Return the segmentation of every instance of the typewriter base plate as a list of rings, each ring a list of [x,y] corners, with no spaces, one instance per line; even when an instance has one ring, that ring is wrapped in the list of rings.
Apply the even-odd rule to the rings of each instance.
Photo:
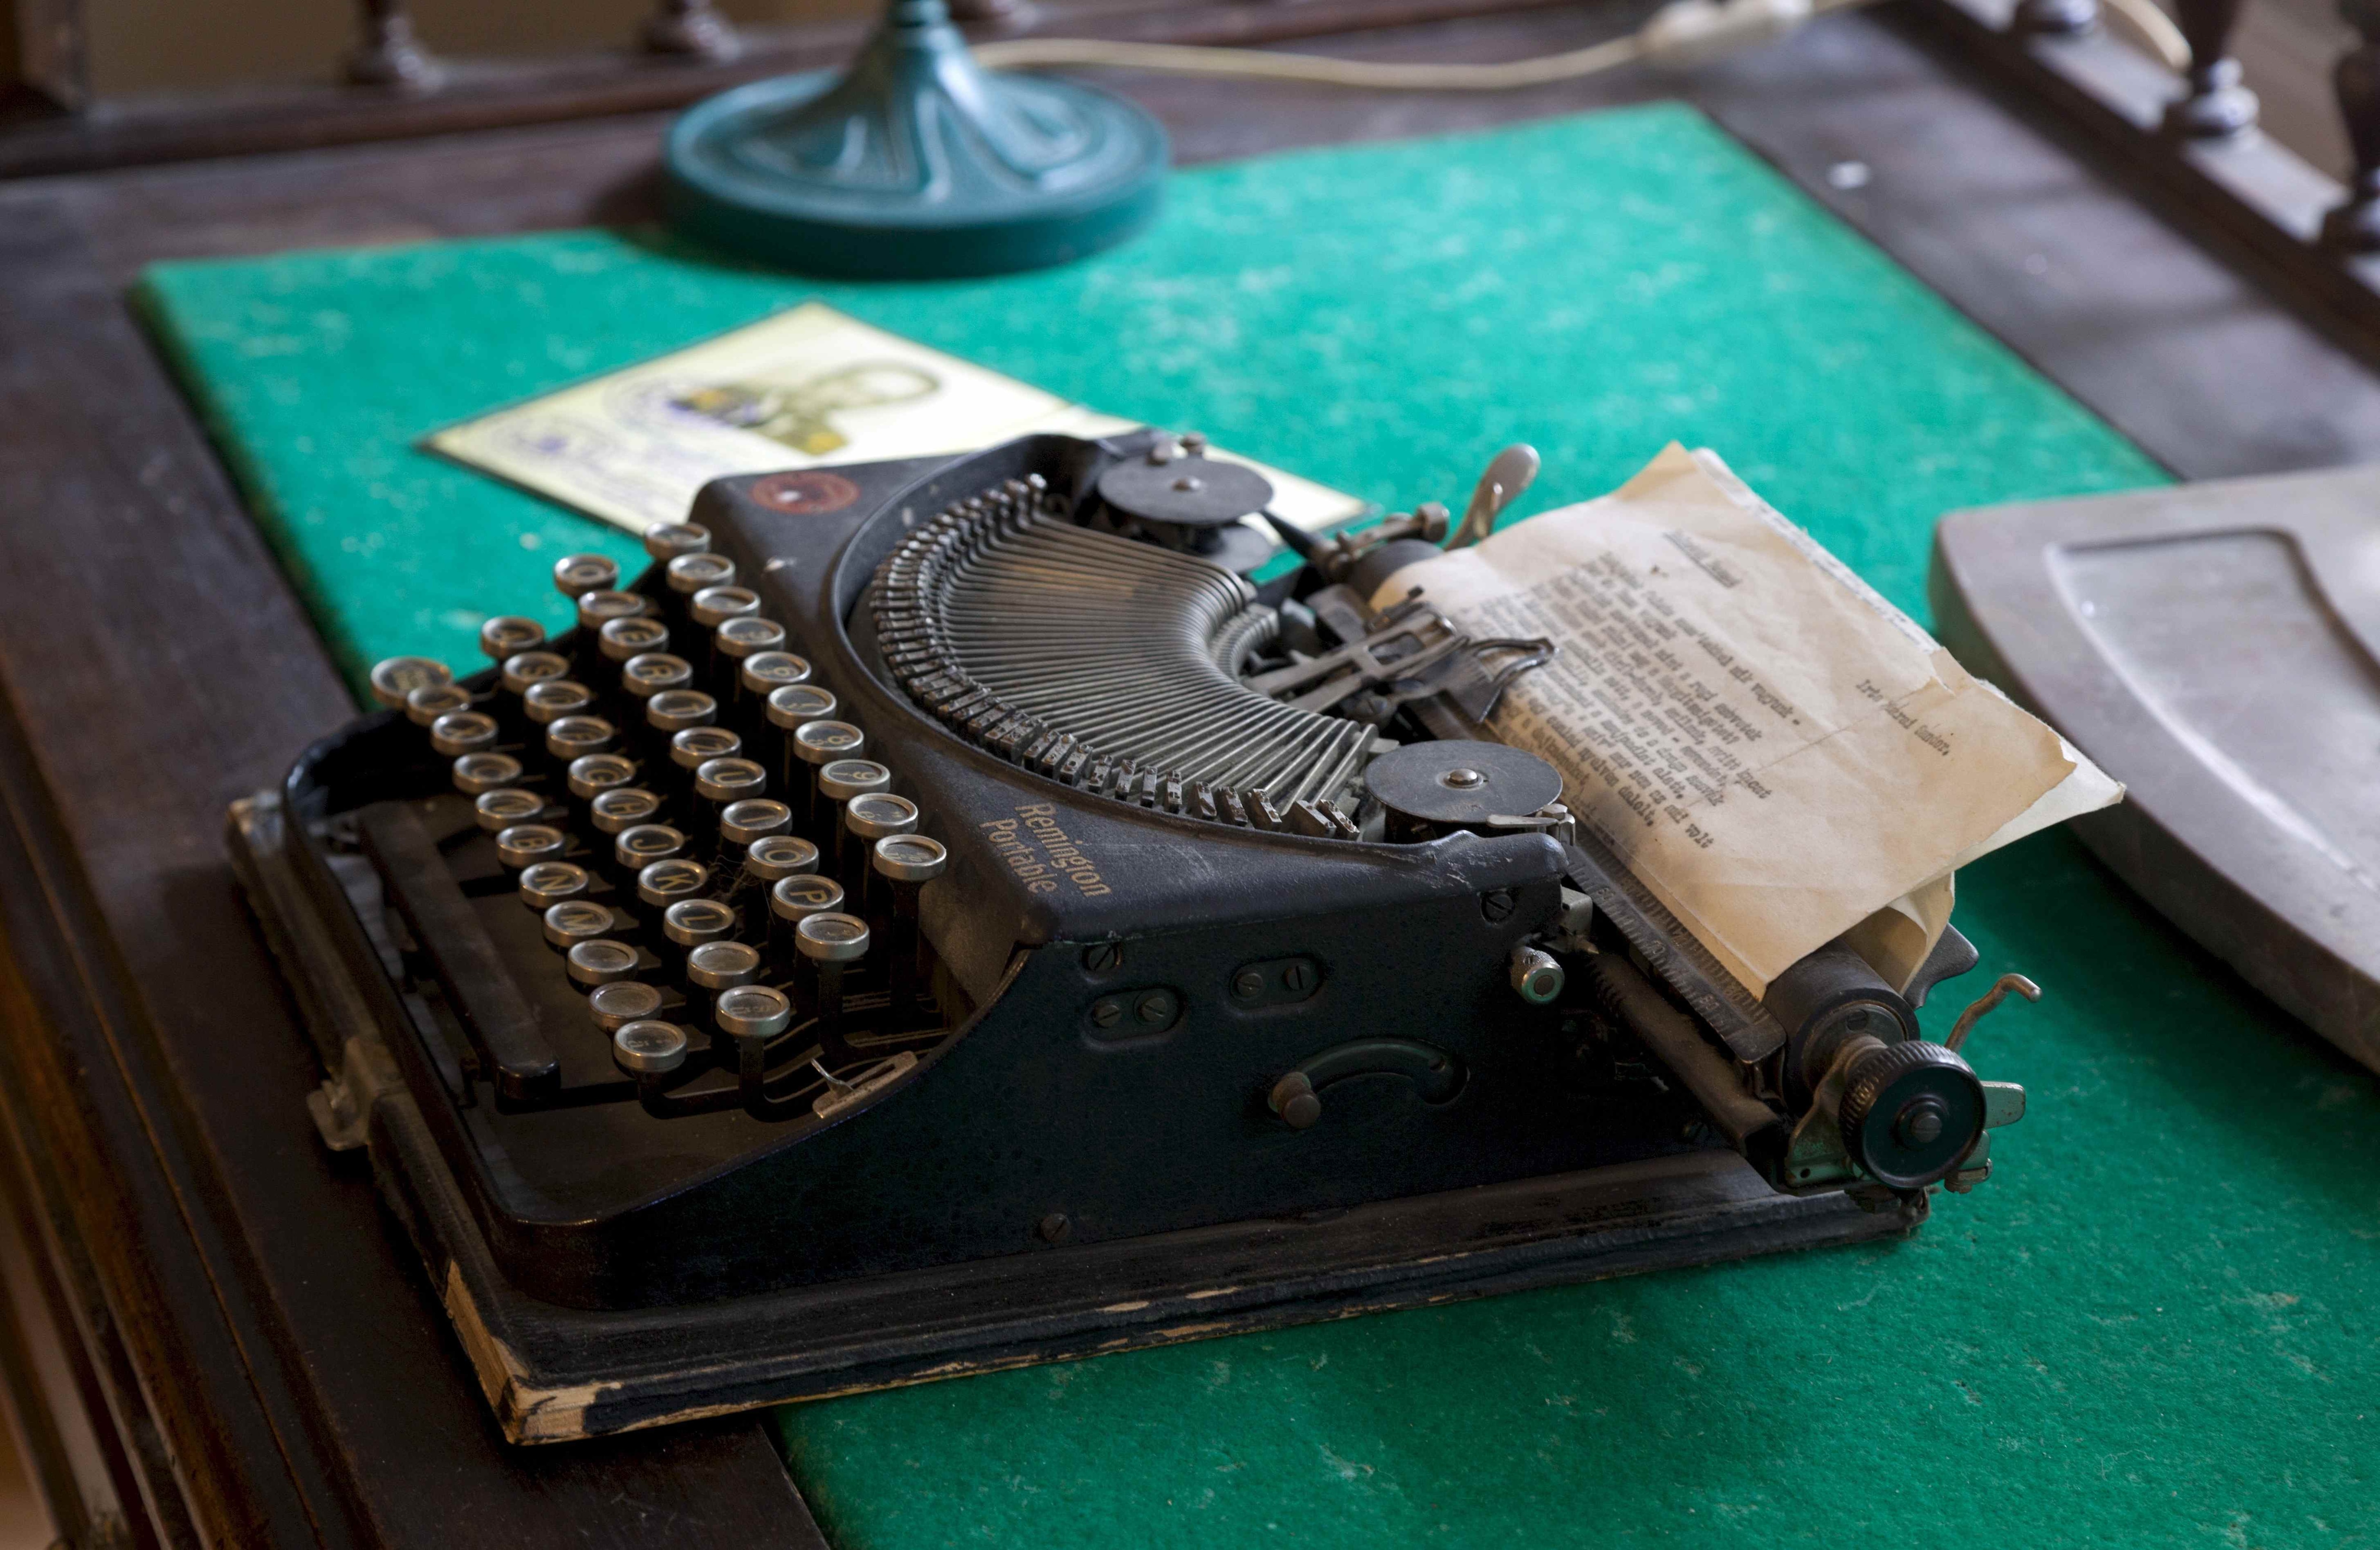
[[[234,805],[229,832],[234,863],[334,1078],[323,1111],[366,1145],[379,1192],[411,1239],[508,1441],[556,1443],[745,1409],[1540,1287],[1906,1234],[1925,1218],[1925,1202],[1867,1212],[1839,1192],[1797,1199],[1777,1193],[1732,1152],[1719,1150],[1381,1202],[1302,1219],[1250,1221],[1096,1245],[1040,1248],[961,1264],[684,1307],[604,1312],[567,1309],[526,1296],[504,1279],[411,1096],[394,1072],[342,963],[328,950],[285,858],[281,799],[270,791]]]

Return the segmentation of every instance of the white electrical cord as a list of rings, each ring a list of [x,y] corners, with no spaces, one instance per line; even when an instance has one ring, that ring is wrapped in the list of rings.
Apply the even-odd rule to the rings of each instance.
[[[978,43],[972,52],[986,67],[1007,69],[1063,66],[1119,67],[1181,75],[1287,80],[1364,89],[1425,91],[1504,91],[1578,79],[1633,62],[1677,69],[1781,38],[1818,15],[1874,4],[1876,0],[1673,0],[1633,33],[1575,51],[1499,64],[1390,64],[1265,50],[1060,38],[1030,38]],[[2103,0],[2107,6],[2148,48],[2177,71],[2187,69],[2191,55],[2186,40],[2152,0]]]

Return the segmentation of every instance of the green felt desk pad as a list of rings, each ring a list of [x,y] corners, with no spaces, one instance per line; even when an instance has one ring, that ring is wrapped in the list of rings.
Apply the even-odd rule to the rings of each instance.
[[[1959,915],[1984,964],[1923,1017],[1939,1038],[1965,997],[2008,969],[2039,978],[2049,997],[1998,1012],[1970,1047],[1985,1074],[2027,1084],[2033,1112],[1994,1141],[1998,1175],[1907,1242],[1732,1264],[1105,1358],[792,1408],[777,1415],[792,1469],[843,1546],[1102,1545],[2350,1544],[2380,1536],[2380,1327],[2366,1296],[2380,1281],[2380,1108],[2374,1083],[2196,953],[2058,834],[2022,843],[1963,873]],[[1692,111],[1664,104],[1453,139],[1309,152],[1179,174],[1158,227],[1123,250],[1064,270],[977,283],[828,286],[720,264],[651,240],[598,231],[158,267],[140,299],[347,672],[397,651],[469,662],[480,618],[532,605],[563,623],[546,567],[589,545],[633,558],[633,540],[412,448],[433,427],[675,348],[810,297],[1108,410],[1184,428],[1391,506],[1460,497],[1495,448],[1525,438],[1546,455],[1524,513],[1605,492],[1671,439],[1717,447],[1755,487],[1920,617],[1931,523],[1946,508],[2155,482],[2150,461]]]

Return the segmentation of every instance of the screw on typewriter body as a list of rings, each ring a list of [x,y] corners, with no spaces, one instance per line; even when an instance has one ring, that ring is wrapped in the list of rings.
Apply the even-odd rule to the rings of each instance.
[[[871,853],[878,841],[916,832],[921,814],[913,801],[888,792],[873,792],[855,797],[843,806],[838,845],[838,863],[841,879],[859,908],[854,912],[865,914]]]
[[[828,763],[861,756],[866,745],[866,734],[854,724],[838,720],[809,721],[795,728],[788,741],[795,761],[791,767],[800,772],[797,787],[790,775],[784,789],[789,800],[797,789],[807,794],[808,826],[812,833],[831,832],[836,809],[825,799],[818,786],[817,772]]]
[[[556,860],[540,860],[521,869],[517,881],[518,897],[525,907],[540,914],[556,904],[584,896],[591,884],[588,872],[577,864]]]
[[[712,632],[711,653],[715,685],[731,705],[742,709],[758,697],[743,681],[742,667],[753,656],[782,653],[788,638],[783,625],[756,614],[725,618]]]
[[[767,985],[747,984],[721,992],[712,1005],[713,1024],[732,1042],[736,1056],[739,1087],[747,1104],[760,1100],[760,1084],[766,1069],[768,1043],[791,1025],[793,1004],[783,993]]]
[[[545,726],[544,744],[547,754],[554,763],[565,767],[588,755],[611,752],[618,734],[613,723],[600,716],[568,715],[558,718]]]
[[[636,1081],[640,1096],[657,1095],[667,1079],[683,1067],[690,1044],[686,1031],[675,1024],[652,1018],[625,1023],[613,1031],[613,1056],[618,1068]]]
[[[663,995],[657,987],[634,980],[623,979],[594,987],[588,995],[588,1008],[595,1026],[609,1034],[631,1023],[655,1018],[663,1007]]]
[[[522,778],[523,771],[519,761],[507,754],[490,752],[471,752],[455,757],[451,767],[451,779],[456,790],[475,798],[491,791],[511,786]]]
[[[615,590],[618,586],[620,572],[618,565],[606,555],[595,554],[577,554],[565,556],[556,562],[552,572],[554,588],[563,595],[574,602],[587,592]]]
[[[559,900],[542,912],[542,935],[551,948],[565,955],[579,944],[609,937],[620,923],[613,909],[587,897]]]
[[[698,525],[680,523],[661,523],[647,528],[642,536],[643,546],[651,559],[665,562],[684,555],[702,553],[708,550],[710,541],[709,531]]]
[[[546,633],[541,624],[526,616],[496,616],[485,620],[478,632],[481,652],[495,662],[501,664],[516,654],[536,651],[545,643]]]
[[[817,684],[805,681],[781,685],[769,690],[763,706],[764,719],[782,735],[778,765],[778,790],[793,804],[805,825],[809,822],[808,766],[801,760],[793,737],[803,725],[832,718],[839,705],[834,694]]]
[[[777,880],[771,886],[769,898],[770,919],[768,939],[771,959],[790,969],[799,961],[796,942],[800,922],[813,915],[840,911],[844,903],[844,889],[832,879],[818,873],[798,873]]]
[[[537,793],[518,787],[503,786],[484,790],[476,797],[474,806],[476,823],[482,831],[492,833],[536,819],[544,810],[545,799]]]
[[[1518,896],[1512,889],[1493,889],[1481,896],[1480,906],[1483,919],[1490,923],[1501,923],[1511,919],[1518,906]]]
[[[500,727],[493,717],[478,711],[457,711],[441,716],[430,726],[430,738],[433,751],[449,758],[487,751],[494,746],[500,735]]]
[[[583,684],[568,678],[554,678],[529,684],[521,696],[522,710],[528,723],[542,728],[565,716],[592,714],[595,702],[592,690]]]
[[[947,868],[948,853],[941,844],[922,835],[907,834],[879,839],[872,849],[872,867],[886,881],[892,896],[890,955],[892,1027],[899,1028],[912,1021],[920,1008],[918,983],[921,970],[922,942],[919,927],[920,893],[925,884],[941,875]]]
[[[382,706],[394,709],[405,706],[408,695],[417,689],[452,684],[453,672],[435,659],[417,656],[398,656],[382,660],[371,668],[369,678],[371,694]]]
[[[406,717],[415,725],[426,728],[444,714],[469,710],[474,702],[471,692],[461,685],[450,682],[442,684],[424,684],[409,691],[403,702]]]
[[[844,982],[847,970],[865,956],[871,937],[867,923],[855,915],[832,911],[808,915],[795,928],[796,946],[803,959],[810,966],[820,1040],[842,1035],[844,1014]]]
[[[598,939],[577,944],[568,948],[565,955],[566,972],[573,982],[589,990],[601,985],[625,981],[635,972],[639,960],[636,949],[624,942],[612,939]]]
[[[665,913],[670,905],[698,897],[710,887],[710,869],[702,863],[680,857],[651,861],[638,873],[636,893],[640,902]]]
[[[498,833],[495,839],[499,860],[504,867],[517,872],[538,861],[560,860],[568,844],[568,836],[560,829],[542,824],[524,824],[511,826]]]

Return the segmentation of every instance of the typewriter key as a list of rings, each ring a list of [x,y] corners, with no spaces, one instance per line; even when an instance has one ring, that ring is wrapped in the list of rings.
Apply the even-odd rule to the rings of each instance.
[[[886,791],[890,786],[892,775],[886,766],[874,761],[859,759],[840,759],[820,766],[818,775],[819,788],[822,797],[839,806],[860,795]]]
[[[604,625],[612,620],[641,616],[650,613],[650,601],[637,592],[616,590],[598,590],[582,594],[576,602],[577,622],[582,629],[600,634]]]
[[[793,1019],[792,1002],[781,992],[766,985],[747,984],[722,991],[714,1001],[713,1019],[717,1027],[738,1044],[739,1074],[758,1077],[765,1042],[784,1031]]]
[[[710,870],[702,863],[680,857],[656,860],[643,867],[637,875],[637,895],[641,902],[664,911],[673,903],[699,896],[710,885]]]
[[[662,691],[689,689],[693,677],[693,667],[683,659],[666,653],[650,652],[629,659],[622,667],[621,685],[623,692],[639,701],[648,700]]]
[[[713,634],[713,646],[720,659],[740,663],[757,654],[782,652],[787,639],[786,631],[781,624],[753,613],[727,617],[718,624]]]
[[[856,895],[856,901],[864,904],[869,867],[868,857],[877,841],[915,832],[921,817],[916,805],[906,799],[886,792],[872,792],[855,797],[843,806],[838,845],[838,865],[844,886]]]
[[[614,664],[623,664],[638,655],[665,650],[671,637],[666,625],[657,618],[641,616],[611,619],[602,626],[598,637],[601,656]]]
[[[736,578],[735,562],[724,555],[706,552],[680,555],[667,562],[664,572],[668,588],[682,608],[697,593],[710,588],[731,585]]]
[[[632,762],[618,754],[601,753],[582,756],[572,761],[567,768],[567,784],[572,796],[584,802],[590,802],[602,792],[625,786],[635,778],[636,767]]]
[[[613,1031],[613,1050],[615,1066],[642,1083],[663,1078],[683,1067],[690,1043],[685,1031],[673,1023],[652,1019],[644,1019],[624,1024]]]
[[[639,958],[636,949],[618,940],[599,939],[575,944],[566,953],[566,973],[575,983],[589,989],[624,981],[635,971]]]
[[[731,729],[715,726],[692,727],[675,734],[671,738],[670,757],[672,764],[683,773],[688,783],[700,765],[714,759],[739,756],[742,746],[742,738]]]
[[[744,872],[749,876],[771,886],[790,878],[813,873],[820,853],[810,840],[788,834],[763,836],[750,842],[745,850]],[[831,903],[818,908],[835,908]]]
[[[542,933],[545,940],[552,948],[565,954],[578,944],[606,937],[619,922],[611,909],[590,899],[572,898],[555,902],[542,912]]]
[[[739,852],[747,851],[750,845],[759,839],[790,835],[792,811],[783,802],[769,799],[746,799],[730,802],[720,812],[719,831],[722,844],[735,847]]]
[[[808,665],[798,658],[792,659],[802,665],[801,678],[778,684],[768,690],[766,714],[769,723],[789,733],[806,724],[832,716],[839,704],[833,693],[808,681]]]
[[[504,691],[515,696],[524,695],[532,684],[564,678],[571,669],[568,661],[558,653],[540,650],[520,652],[504,659],[500,671],[500,683]]]
[[[864,731],[845,721],[823,719],[802,723],[786,741],[789,755],[780,788],[791,799],[799,794],[808,829],[831,840],[835,808],[821,798],[817,780],[818,768],[837,760],[861,757],[867,742]],[[795,692],[813,687],[802,685],[777,694]]]
[[[708,530],[693,524],[663,523],[648,527],[643,535],[643,544],[648,555],[656,560],[666,561],[684,555],[700,553],[709,549],[710,539]]]
[[[528,684],[522,697],[523,710],[530,723],[547,726],[565,716],[590,714],[594,704],[594,693],[584,685],[567,678],[556,678]]]
[[[587,592],[616,589],[620,577],[619,566],[607,556],[594,554],[580,554],[566,556],[556,562],[552,569],[552,580],[557,591],[573,601]]]
[[[507,754],[489,752],[463,754],[453,761],[451,775],[454,786],[464,794],[475,797],[518,781],[524,774],[519,761]]]
[[[481,792],[475,799],[475,814],[479,828],[491,833],[536,819],[542,812],[546,801],[538,793],[516,787],[501,787]]]
[[[918,926],[919,896],[924,885],[945,873],[949,856],[944,847],[926,836],[907,834],[880,839],[873,845],[872,869],[886,880],[892,897],[892,933],[889,948],[892,1016],[896,1027],[913,1021],[919,1008],[920,936]]]
[[[796,948],[810,967],[816,988],[816,1012],[822,1035],[840,1033],[844,1011],[844,981],[848,967],[864,957],[869,946],[869,930],[865,921],[851,914],[825,912],[807,916],[795,927]]]
[[[498,616],[488,618],[480,627],[479,640],[482,653],[499,664],[518,653],[536,651],[545,643],[546,633],[541,624],[526,616]]]
[[[416,689],[451,684],[454,675],[443,664],[425,657],[400,656],[381,660],[370,672],[370,686],[374,698],[383,707],[397,708],[405,705],[408,695]]]
[[[695,947],[687,956],[686,978],[694,989],[714,993],[754,982],[760,973],[761,961],[759,953],[745,942],[716,941]]]
[[[812,675],[811,665],[805,659],[790,652],[772,649],[755,652],[744,657],[739,671],[739,687],[746,694],[766,698],[781,688],[807,682]],[[791,725],[799,725],[800,720],[814,719],[817,714],[831,714],[833,708],[831,696],[825,710],[797,717]]]
[[[688,689],[671,689],[653,693],[645,702],[645,717],[648,726],[656,731],[671,736],[691,727],[710,726],[717,717],[718,706],[713,697],[703,691]]]
[[[454,757],[487,750],[494,744],[501,732],[493,717],[477,711],[459,711],[442,715],[431,725],[430,733],[432,749],[441,755]]]
[[[661,811],[661,799],[654,793],[641,787],[616,786],[598,791],[589,800],[589,818],[594,827],[601,833],[618,836],[636,826],[652,824]]]
[[[610,1034],[631,1023],[651,1019],[662,1009],[663,998],[662,992],[652,985],[624,979],[599,985],[589,994],[588,1003],[589,1014],[596,1026]]]
[[[585,869],[572,862],[546,860],[534,861],[521,870],[518,880],[518,895],[525,907],[542,914],[565,901],[580,899],[591,883]]]
[[[423,685],[413,690],[405,697],[404,707],[407,719],[417,726],[428,727],[443,715],[470,709],[474,698],[468,690],[458,684],[446,683],[434,685]]]
[[[504,829],[495,836],[499,860],[506,867],[517,871],[538,861],[558,860],[569,843],[567,837],[560,829],[541,824],[522,824]]]
[[[734,757],[721,757],[705,762],[696,771],[695,793],[703,800],[718,807],[757,797],[766,788],[766,770],[755,761]]]
[[[749,589],[729,585],[705,587],[692,595],[688,606],[689,618],[698,627],[713,632],[727,620],[757,616],[760,607],[760,598]]]
[[[719,900],[703,898],[681,898],[666,907],[663,915],[663,934],[671,942],[688,949],[725,939],[732,934],[737,921],[734,910]]]
[[[770,919],[767,939],[772,959],[788,966],[797,958],[794,937],[800,921],[811,915],[840,910],[844,903],[844,889],[832,878],[807,872],[781,878],[771,884],[769,902]]]
[[[680,830],[666,824],[648,823],[635,825],[620,831],[614,840],[614,858],[620,867],[633,874],[658,861],[681,857],[686,845],[686,837]]]
[[[566,765],[584,756],[610,751],[617,734],[613,725],[602,717],[588,715],[568,715],[558,718],[545,726],[545,746],[549,755]]]

